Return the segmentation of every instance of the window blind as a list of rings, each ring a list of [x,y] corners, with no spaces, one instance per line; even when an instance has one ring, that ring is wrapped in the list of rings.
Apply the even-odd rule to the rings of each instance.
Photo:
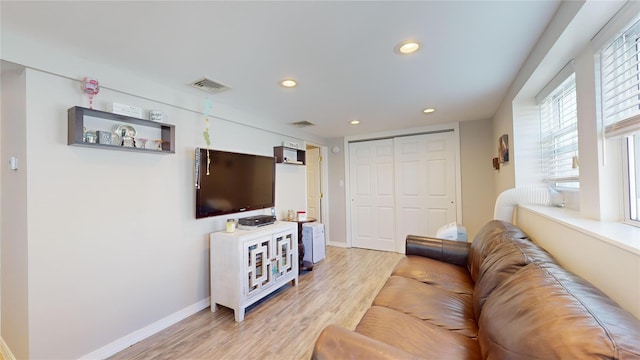
[[[540,104],[542,160],[547,181],[557,186],[579,187],[577,113],[576,92],[575,73],[572,73],[558,86],[545,97]]]
[[[615,37],[613,41],[603,47],[600,54],[602,117],[606,136],[614,136],[626,134],[640,130],[640,48],[639,44],[640,34],[640,19],[636,19],[634,23],[622,33]]]

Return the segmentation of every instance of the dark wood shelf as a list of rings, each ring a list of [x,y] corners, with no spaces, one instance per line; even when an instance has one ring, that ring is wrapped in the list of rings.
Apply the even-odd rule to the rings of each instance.
[[[170,151],[151,149],[144,149],[140,148],[128,147],[116,145],[93,143],[82,142],[78,143],[68,144],[68,145],[81,147],[94,148],[123,151],[134,152],[143,152],[165,154],[175,153]]]
[[[68,145],[104,149],[137,152],[160,154],[171,154],[175,153],[175,125],[141,119],[127,116],[98,110],[76,106],[68,109]],[[85,126],[85,116],[97,118],[108,122],[112,122],[114,126],[121,124],[128,124],[156,129],[160,129],[160,137],[162,150],[143,148],[128,147],[110,144],[92,143],[85,142],[83,136],[83,129]]]
[[[293,165],[306,165],[306,151],[295,148],[293,148],[282,146],[275,146],[274,149],[274,155],[277,164],[278,163]]]

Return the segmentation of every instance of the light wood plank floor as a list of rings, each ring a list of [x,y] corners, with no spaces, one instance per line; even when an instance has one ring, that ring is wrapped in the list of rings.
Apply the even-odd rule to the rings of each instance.
[[[115,360],[156,359],[310,359],[315,340],[323,328],[330,324],[338,324],[351,329],[355,327],[390,274],[396,263],[403,255],[399,254],[352,248],[348,249],[327,247],[327,258],[315,266],[313,271],[300,275],[298,287],[287,285],[273,295],[248,309],[243,322],[235,323],[232,310],[219,306],[217,312],[211,313],[208,308],[124,350],[109,359]]]

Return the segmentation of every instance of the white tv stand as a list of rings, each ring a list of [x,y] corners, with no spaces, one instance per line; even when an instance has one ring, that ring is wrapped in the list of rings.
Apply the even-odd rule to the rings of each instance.
[[[291,281],[295,287],[298,283],[298,232],[296,223],[279,221],[273,224],[260,227],[256,230],[238,230],[232,233],[222,232],[215,232],[210,235],[210,261],[211,311],[215,312],[219,304],[234,310],[236,323],[243,321],[246,308]]]

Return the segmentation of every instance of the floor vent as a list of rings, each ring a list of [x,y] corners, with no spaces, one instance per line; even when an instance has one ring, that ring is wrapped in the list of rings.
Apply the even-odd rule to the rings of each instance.
[[[316,125],[308,121],[301,121],[297,122],[291,123],[293,125],[297,127],[303,128],[301,127],[304,127],[312,126]]]
[[[225,91],[230,89],[230,87],[221,83],[212,80],[207,78],[203,78],[203,79],[196,81],[191,84],[194,87],[207,92],[215,94]]]

